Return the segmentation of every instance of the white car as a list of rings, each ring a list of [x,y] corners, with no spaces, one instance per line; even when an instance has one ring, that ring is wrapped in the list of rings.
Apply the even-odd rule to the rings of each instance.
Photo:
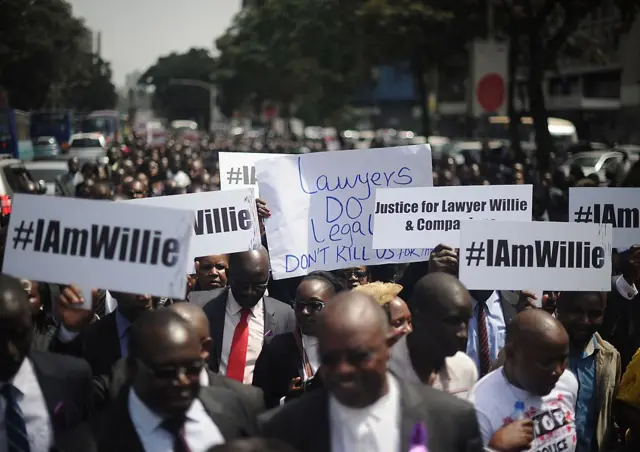
[[[57,178],[68,172],[68,166],[65,160],[53,160],[49,161],[39,161],[25,162],[24,165],[27,170],[35,181],[43,181],[46,187],[46,195],[54,196],[61,193],[61,188],[57,183]]]
[[[95,162],[97,158],[106,156],[106,141],[103,135],[98,133],[81,133],[72,135],[69,144],[69,148],[67,153],[67,157],[77,157],[82,162],[90,161]]]

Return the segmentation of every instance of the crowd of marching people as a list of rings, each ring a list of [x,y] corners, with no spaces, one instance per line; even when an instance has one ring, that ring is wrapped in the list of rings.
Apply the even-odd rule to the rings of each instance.
[[[253,251],[196,257],[184,299],[170,299],[97,289],[83,294],[82,284],[65,286],[0,275],[0,452],[179,452],[408,452],[519,452],[640,451],[640,244],[615,254],[610,292],[545,292],[541,299],[528,291],[469,290],[458,280],[458,251],[444,243],[434,248],[427,261],[401,265],[388,264],[312,272],[304,276],[282,280],[271,279],[268,237],[263,234],[263,246]],[[111,146],[105,160],[84,162],[69,158],[68,171],[56,182],[59,194],[97,200],[122,200],[220,190],[217,151],[300,152],[300,146],[283,140],[261,143],[223,137],[195,144],[172,140],[153,148],[131,136],[123,146]],[[581,174],[579,167],[563,174],[552,154],[550,170],[540,174],[533,159],[517,158],[507,151],[460,163],[447,156],[433,165],[433,185],[534,184],[534,220],[567,221],[569,186],[603,186],[640,187],[640,164],[626,165],[607,175],[607,182]],[[270,217],[269,205],[258,199],[256,208],[261,219]],[[305,152],[324,151],[322,141],[304,143]],[[91,296],[91,310],[77,309]]]

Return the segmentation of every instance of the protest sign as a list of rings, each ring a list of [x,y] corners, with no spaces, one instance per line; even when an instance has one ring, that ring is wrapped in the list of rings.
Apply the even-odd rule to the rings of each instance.
[[[441,243],[455,248],[459,247],[459,235],[460,221],[470,219],[480,220],[531,221],[532,215],[532,185],[489,185],[485,186],[469,186],[402,188],[381,188],[376,190],[375,199],[373,249],[421,247],[426,248],[433,248]]]
[[[79,285],[86,297],[92,288],[183,299],[186,291],[186,276],[184,270],[187,264],[189,246],[193,229],[193,214],[188,211],[151,206],[70,198],[15,194],[13,200],[13,207],[7,237],[3,271],[12,276],[53,283]]]
[[[607,188],[603,187],[593,188],[577,188],[571,187],[569,191],[569,218],[571,222],[580,223],[604,223],[613,225],[613,246],[620,251],[640,243],[640,188]]]
[[[255,165],[257,161],[265,159],[271,159],[281,157],[286,154],[254,153],[228,152],[219,152],[219,169],[221,190],[227,190],[248,187],[253,188],[255,196],[259,198],[258,186],[256,180]]]
[[[328,270],[358,266],[427,260],[430,250],[416,249],[372,250],[374,191],[377,187],[416,187],[432,185],[431,153],[428,145],[379,149],[346,151],[287,156],[257,162],[256,169],[261,194],[272,214],[265,222],[274,279],[282,279],[306,274],[315,270]]]
[[[179,195],[155,197],[132,200],[128,203],[152,205],[172,208],[187,209],[195,218],[189,254],[189,264],[186,271],[191,272],[194,258],[201,256],[232,253],[257,249],[261,246],[260,231],[255,200],[251,188],[244,188],[235,190],[207,192]]]
[[[461,222],[460,235],[459,278],[467,288],[475,290],[529,290],[533,287],[549,290],[593,291],[610,291],[611,285],[612,226],[603,224],[580,224],[545,222],[514,222],[465,220]]]

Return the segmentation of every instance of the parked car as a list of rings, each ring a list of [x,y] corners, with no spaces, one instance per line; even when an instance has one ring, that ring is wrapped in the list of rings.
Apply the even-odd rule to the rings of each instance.
[[[21,160],[10,158],[0,159],[0,222],[4,223],[4,221],[11,212],[12,198],[14,193],[43,194],[47,191],[44,182],[36,181],[26,168]]]
[[[575,166],[580,167],[585,176],[597,173],[600,181],[605,183],[607,170],[612,170],[617,164],[623,160],[623,153],[619,151],[589,151],[587,152],[578,152],[569,157],[561,167],[566,176],[569,176],[571,167]]]
[[[103,135],[98,133],[81,133],[72,135],[69,144],[69,149],[67,153],[67,157],[77,156],[81,163],[83,162],[95,162],[97,158],[106,156],[106,141]]]
[[[59,195],[68,195],[60,185],[57,179],[68,171],[68,166],[66,162],[61,160],[54,160],[50,161],[40,161],[26,162],[25,166],[34,179],[39,181],[43,181],[46,187],[46,195],[52,196]]]
[[[59,156],[61,152],[60,146],[58,145],[57,140],[53,137],[45,136],[35,138],[33,141],[33,160],[41,160],[55,158]]]

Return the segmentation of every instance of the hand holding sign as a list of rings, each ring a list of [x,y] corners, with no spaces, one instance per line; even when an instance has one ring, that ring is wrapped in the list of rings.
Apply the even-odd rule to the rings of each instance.
[[[59,318],[66,329],[72,332],[79,332],[93,320],[94,316],[94,311],[97,303],[98,293],[95,289],[91,291],[91,304],[89,305],[83,295],[83,291],[77,286],[71,285],[64,288],[61,292],[56,304],[56,310]],[[86,306],[90,306],[90,309],[85,309]]]
[[[439,244],[434,249],[430,255],[429,260],[429,273],[438,272],[445,272],[457,276],[458,274],[458,255],[454,249],[444,244]]]

